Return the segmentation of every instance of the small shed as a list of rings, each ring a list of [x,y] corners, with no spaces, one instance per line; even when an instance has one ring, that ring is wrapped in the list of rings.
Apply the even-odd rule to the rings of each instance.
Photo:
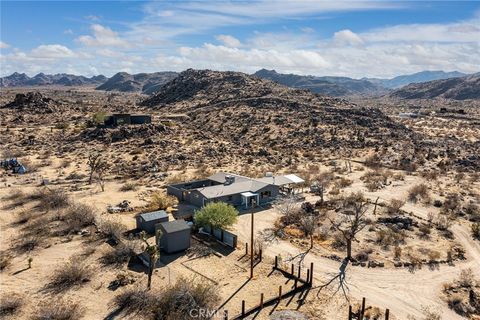
[[[156,229],[160,230],[163,233],[159,239],[156,231],[156,243],[164,252],[169,253],[173,253],[185,250],[190,247],[190,237],[191,229],[185,220],[173,220],[175,221],[164,222],[156,225]]]
[[[157,211],[146,213],[141,214],[136,217],[136,223],[137,229],[143,230],[149,234],[154,234],[155,232],[155,225],[159,223],[168,222],[169,218],[167,212],[163,210],[159,210],[161,211]]]

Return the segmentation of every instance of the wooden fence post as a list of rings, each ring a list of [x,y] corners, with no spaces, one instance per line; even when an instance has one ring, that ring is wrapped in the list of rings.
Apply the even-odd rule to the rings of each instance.
[[[312,261],[310,268],[310,280],[309,282],[311,287],[313,284],[313,271],[314,265]]]
[[[278,296],[279,299],[279,303],[281,301],[282,291],[282,287],[280,284],[279,289],[279,298]]]
[[[299,263],[298,270],[298,278],[302,277],[301,276],[301,266]]]
[[[274,268],[277,269],[278,267],[278,256],[275,256]]]
[[[360,315],[359,319],[362,320],[363,320],[365,309],[366,299],[364,296],[362,299],[362,304],[361,308]]]
[[[245,243],[245,255],[248,255],[248,243]]]
[[[298,282],[298,278],[295,278],[294,281],[294,289],[297,289]]]
[[[386,309],[385,316],[385,320],[389,320],[389,309]]]
[[[244,318],[245,314],[245,300],[242,300],[242,312],[241,310],[242,319]]]
[[[261,292],[260,301],[260,308],[263,309],[264,298],[264,294],[262,293]]]
[[[228,320],[228,310],[224,310],[224,315],[223,319],[226,320]]]
[[[294,264],[292,264],[291,267],[291,275],[294,276]]]
[[[307,271],[306,282],[309,283],[310,279],[310,269],[307,269]]]
[[[262,249],[259,249],[259,261],[261,262],[262,261],[263,251]]]
[[[352,307],[350,304],[349,307],[348,320],[352,320]]]

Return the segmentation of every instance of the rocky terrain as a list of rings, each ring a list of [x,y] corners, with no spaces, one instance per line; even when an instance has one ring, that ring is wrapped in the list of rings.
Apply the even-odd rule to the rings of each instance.
[[[383,87],[366,80],[358,80],[346,77],[338,77],[326,76],[322,77],[312,76],[303,76],[292,74],[284,74],[278,73],[274,70],[261,69],[254,74],[256,76],[260,78],[272,80],[283,85],[290,87],[302,89],[307,89],[315,93],[332,96],[343,97],[341,96],[364,95],[381,95],[389,92]]]
[[[144,73],[134,74],[132,75],[125,72],[119,72],[110,78],[104,83],[96,88],[98,90],[128,92],[137,92],[147,94],[151,94],[159,90],[161,86],[175,78],[178,74],[175,72],[166,72]]]
[[[411,84],[402,88],[392,92],[389,96],[405,99],[424,99],[441,98],[457,100],[480,99],[480,72],[469,76],[452,78],[442,80],[438,80],[415,84]]]
[[[12,75],[0,78],[0,87],[12,87],[35,86],[48,86],[52,85],[63,86],[74,86],[93,85],[97,85],[105,82],[108,79],[102,75],[93,76],[89,78],[82,76],[67,74],[62,73],[62,74],[47,75],[43,73],[40,73],[31,78],[24,73],[21,74],[16,72],[12,74]]]
[[[14,100],[11,102],[2,106],[1,108],[6,108],[18,111],[20,116],[22,112],[35,113],[52,113],[58,110],[59,102],[54,100],[51,98],[43,96],[40,92],[29,92],[25,94],[21,93],[16,95]]]

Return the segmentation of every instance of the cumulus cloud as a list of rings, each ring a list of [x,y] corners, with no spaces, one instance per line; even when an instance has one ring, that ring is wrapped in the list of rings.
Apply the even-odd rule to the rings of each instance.
[[[348,29],[346,29],[334,33],[334,35],[333,39],[336,44],[341,45],[360,45],[364,43],[360,36]]]
[[[235,47],[239,47],[241,46],[241,42],[236,38],[232,36],[228,35],[217,35],[215,38],[219,41],[223,43],[225,46],[235,48]]]
[[[0,41],[0,49],[5,49],[10,47],[10,45],[2,41]]]
[[[73,51],[66,47],[62,45],[56,44],[49,45],[41,45],[31,50],[30,57],[34,58],[47,59],[54,59],[69,58],[76,57],[76,55]]]
[[[107,27],[105,27],[99,24],[94,24],[90,27],[93,33],[93,36],[87,35],[83,35],[77,38],[77,41],[88,47],[106,46],[129,47],[129,43],[126,40],[119,38],[118,33]]]

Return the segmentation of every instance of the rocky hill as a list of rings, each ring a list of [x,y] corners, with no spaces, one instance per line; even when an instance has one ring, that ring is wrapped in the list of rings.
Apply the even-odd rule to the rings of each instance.
[[[424,99],[441,98],[458,100],[475,99],[480,99],[480,73],[469,76],[445,79],[416,84],[411,84],[395,91],[390,94],[391,97],[406,99]]]
[[[42,73],[37,74],[33,77],[30,77],[24,73],[18,73],[16,72],[8,76],[0,78],[0,87],[12,87],[35,86],[46,86],[50,85],[69,86],[97,85],[106,81],[108,79],[102,75],[94,76],[89,78],[84,76],[80,76],[68,74],[57,74],[49,75]]]
[[[366,80],[358,80],[346,77],[339,77],[327,76],[323,77],[309,76],[304,76],[292,74],[284,74],[278,73],[274,70],[261,69],[254,74],[256,76],[264,79],[268,79],[290,87],[309,90],[315,93],[339,97],[357,95],[380,95],[384,94],[388,91],[381,86]]]
[[[414,83],[419,83],[450,78],[463,77],[467,75],[457,71],[450,72],[438,71],[423,71],[416,73],[407,75],[403,75],[388,79],[368,78],[364,78],[364,79],[376,84],[380,85],[386,88],[397,89],[409,84]]]
[[[22,93],[16,94],[15,99],[11,102],[1,107],[4,108],[13,109],[20,112],[23,111],[30,113],[36,113],[41,114],[48,113],[52,113],[58,110],[60,103],[50,98],[44,96],[38,92],[29,92],[25,94]]]
[[[157,91],[161,86],[175,78],[178,74],[175,72],[163,72],[149,73],[129,74],[125,72],[119,72],[110,78],[104,83],[96,88],[98,90],[128,92],[135,92],[147,94],[151,94]]]
[[[194,141],[200,145],[192,144],[186,152],[185,145],[181,155],[182,159],[202,156],[207,158],[223,156],[232,157],[258,156],[268,158],[268,161],[275,163],[284,159],[294,150],[301,153],[318,155],[331,149],[372,147],[388,143],[399,137],[405,138],[411,133],[405,127],[394,122],[377,109],[357,107],[346,100],[318,95],[306,90],[292,89],[268,80],[237,72],[222,72],[189,69],[161,88],[157,94],[143,101],[142,105],[163,114],[183,114],[187,119],[176,132],[186,136],[179,141]]]

